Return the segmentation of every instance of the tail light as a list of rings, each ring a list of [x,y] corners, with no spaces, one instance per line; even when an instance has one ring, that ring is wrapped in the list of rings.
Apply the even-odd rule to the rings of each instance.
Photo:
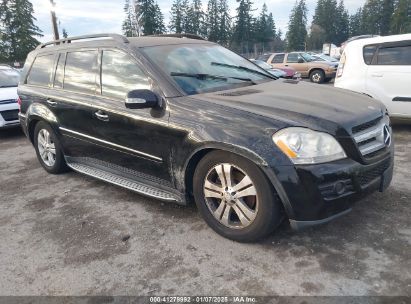
[[[337,73],[337,77],[341,77],[343,74],[345,64],[346,60],[346,56],[345,53],[343,53],[340,59],[340,64],[339,62]]]
[[[19,112],[21,112],[21,105],[22,103],[20,97],[18,97],[17,100],[17,102],[19,106]]]

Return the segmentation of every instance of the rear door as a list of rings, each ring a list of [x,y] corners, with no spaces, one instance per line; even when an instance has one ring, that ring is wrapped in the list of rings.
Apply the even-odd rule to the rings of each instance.
[[[382,101],[387,107],[391,116],[406,116],[411,117],[411,89],[410,85],[411,73],[411,41],[400,41],[402,42],[390,43],[380,45],[372,61],[367,70],[366,85],[367,92],[372,96]]]
[[[275,54],[272,59],[270,63],[271,64],[273,68],[281,68],[285,67],[284,63],[285,55],[284,53],[280,54]]]
[[[54,79],[52,81],[52,88],[48,96],[48,101],[49,105],[57,116],[60,132],[63,136],[63,148],[66,156],[75,157],[90,157],[95,158],[100,150],[93,139],[95,131],[92,124],[93,114],[93,105],[96,98],[95,93],[97,89],[96,79],[98,76],[98,49],[82,49],[59,53],[55,67]]]

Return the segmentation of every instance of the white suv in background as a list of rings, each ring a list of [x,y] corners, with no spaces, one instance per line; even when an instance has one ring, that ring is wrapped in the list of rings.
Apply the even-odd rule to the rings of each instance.
[[[0,65],[0,129],[19,125],[19,120],[18,116],[19,108],[17,90],[20,74],[18,71],[8,66]]]
[[[347,89],[368,95],[383,102],[386,106],[391,117],[399,119],[411,120],[411,34],[405,34],[357,40],[353,41],[347,44],[341,57],[335,81],[335,87]]]

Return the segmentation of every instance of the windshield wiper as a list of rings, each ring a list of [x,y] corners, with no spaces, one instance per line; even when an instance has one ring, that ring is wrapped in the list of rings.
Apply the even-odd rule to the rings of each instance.
[[[226,81],[229,79],[241,80],[242,81],[251,82],[252,84],[256,84],[253,80],[249,78],[235,77],[220,76],[216,75],[200,73],[191,73],[175,72],[171,72],[170,74],[171,76],[184,77],[188,77],[195,78],[201,80],[221,80]]]
[[[211,62],[211,65],[220,66],[231,68],[239,70],[242,70],[256,74],[262,75],[276,80],[279,78],[275,76],[256,70],[243,66],[239,66],[228,64],[216,62]]]
[[[19,85],[0,85],[0,88],[7,88],[12,87],[16,87]]]

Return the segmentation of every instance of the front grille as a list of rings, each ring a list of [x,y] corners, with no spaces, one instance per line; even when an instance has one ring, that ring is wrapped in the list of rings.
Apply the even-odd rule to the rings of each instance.
[[[368,157],[375,156],[380,151],[386,147],[385,139],[384,130],[385,125],[381,117],[378,118],[363,124],[357,126],[352,128],[354,139],[357,144],[358,148],[363,156]]]
[[[0,100],[0,104],[8,104],[17,103],[17,100],[15,99],[10,99],[8,100]]]
[[[352,128],[352,132],[355,134],[370,128],[376,125],[380,122],[381,118],[382,117],[379,117],[373,120],[362,124],[354,127]]]
[[[358,182],[361,186],[365,186],[367,185],[376,179],[381,177],[384,172],[389,168],[390,164],[390,159],[387,159],[387,160],[375,167],[367,171],[361,173],[357,176],[357,180]]]
[[[9,121],[18,120],[18,110],[6,110],[8,111],[4,111],[0,112],[0,114],[3,118],[5,121]]]

